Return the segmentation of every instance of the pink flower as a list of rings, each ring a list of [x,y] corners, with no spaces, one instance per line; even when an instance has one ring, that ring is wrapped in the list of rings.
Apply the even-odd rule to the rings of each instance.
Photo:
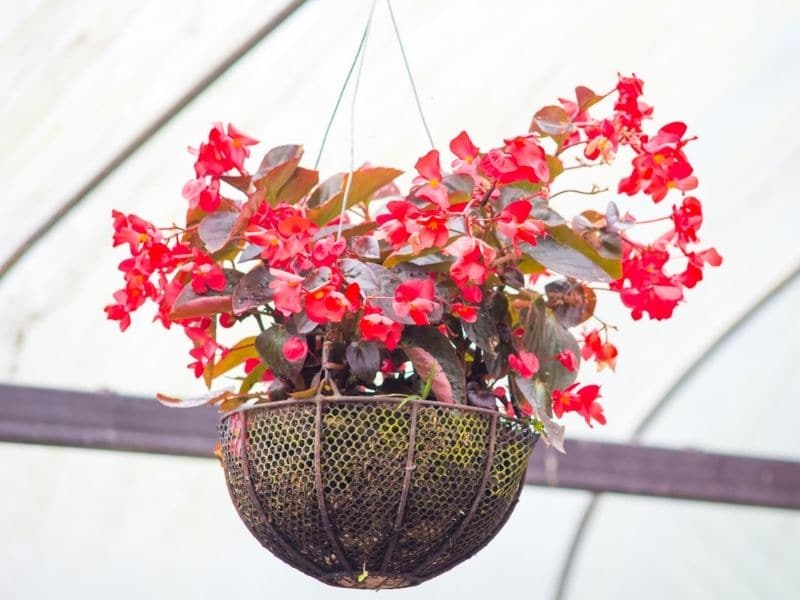
[[[479,158],[479,149],[473,143],[466,131],[462,131],[451,141],[449,146],[451,151],[458,158],[452,162],[454,172],[468,174],[475,177]]]
[[[378,312],[373,312],[364,316],[359,322],[359,328],[361,332],[363,341],[379,341],[383,343],[388,350],[394,350],[397,346],[400,340],[403,329],[403,325],[392,320]]]
[[[302,289],[301,285],[304,279],[303,277],[284,271],[272,268],[268,271],[273,278],[269,283],[269,287],[274,293],[273,299],[276,309],[285,316],[298,313],[302,311],[301,301],[300,303]]]
[[[531,378],[539,371],[539,361],[537,357],[534,353],[523,350],[519,350],[517,354],[511,354],[508,359],[509,366],[522,376],[524,378]]]
[[[432,150],[418,160],[415,166],[420,176],[413,180],[413,184],[420,184],[422,185],[413,192],[416,197],[424,199],[437,205],[444,210],[449,209],[449,203],[447,189],[442,183],[443,175],[439,160],[439,152],[436,150]]]
[[[308,352],[308,347],[306,342],[300,338],[291,335],[284,343],[282,347],[283,356],[290,362],[298,362],[304,360]]]
[[[429,316],[436,309],[437,304],[434,300],[434,283],[430,278],[423,279],[412,279],[400,284],[396,289],[393,304],[393,308],[396,314],[401,317],[410,317],[418,325],[426,325],[430,323]]]

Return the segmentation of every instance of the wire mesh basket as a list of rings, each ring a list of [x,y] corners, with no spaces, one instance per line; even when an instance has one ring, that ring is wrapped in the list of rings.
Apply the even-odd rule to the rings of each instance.
[[[537,438],[530,426],[488,410],[458,405],[384,397],[322,397],[313,399],[283,401],[226,415],[219,425],[219,437],[229,491],[241,519],[261,544],[284,562],[332,586],[359,588],[397,588],[415,585],[447,571],[482,549],[506,522],[518,499],[528,459]]]

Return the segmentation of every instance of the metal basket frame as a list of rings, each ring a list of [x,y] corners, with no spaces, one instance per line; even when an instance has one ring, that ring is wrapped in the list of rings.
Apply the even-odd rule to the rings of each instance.
[[[412,586],[443,573],[481,550],[505,524],[518,500],[529,455],[538,437],[528,425],[490,410],[469,406],[383,396],[320,397],[280,401],[229,413],[220,420],[219,434],[228,489],[241,518],[260,543],[286,563],[321,581],[334,586],[376,589]],[[452,499],[441,514],[423,515],[415,503],[424,503],[424,495],[451,494],[434,488],[432,494],[424,480],[415,480],[418,460],[431,468],[445,460],[421,438],[436,441],[432,426],[463,442],[467,457],[456,454],[447,468],[436,466],[445,481],[464,479],[463,497],[472,497],[455,515]],[[376,461],[374,486],[388,488],[378,501],[363,507],[363,532],[350,504],[362,500],[347,488],[367,489],[372,473],[362,473]],[[409,542],[412,527],[425,532],[427,520],[447,523],[446,536],[418,547],[417,541]],[[334,466],[341,455],[367,461],[339,469]],[[394,451],[391,459],[370,454],[369,445]],[[331,473],[339,476],[339,487],[333,486]],[[383,528],[368,520],[373,514]],[[297,423],[297,431],[286,431]],[[331,447],[340,454],[331,455]]]

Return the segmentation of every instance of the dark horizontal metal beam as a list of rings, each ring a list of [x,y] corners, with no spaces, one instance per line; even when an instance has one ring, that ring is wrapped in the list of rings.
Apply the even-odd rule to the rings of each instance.
[[[617,444],[572,440],[567,443],[565,455],[550,450],[534,452],[527,469],[526,483],[530,484],[598,492],[607,492],[780,508],[800,509],[800,462],[711,453],[685,449],[671,449],[628,444]]]
[[[566,455],[559,454],[539,444],[529,464],[525,480],[527,484],[562,488],[781,508],[800,509],[800,462],[796,462],[673,449],[572,440],[568,442]],[[214,446],[217,415],[214,409],[167,409],[150,400],[105,393],[80,392],[5,385],[0,385],[0,441],[157,453],[210,458]]]

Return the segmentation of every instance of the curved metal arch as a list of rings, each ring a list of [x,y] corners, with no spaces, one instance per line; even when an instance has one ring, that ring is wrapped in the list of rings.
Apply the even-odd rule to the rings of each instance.
[[[774,285],[746,310],[744,314],[716,337],[708,346],[696,361],[695,361],[677,377],[672,385],[652,407],[640,422],[631,437],[631,441],[637,441],[655,422],[678,393],[717,353],[729,339],[739,332],[741,328],[766,309],[777,296],[800,278],[800,263],[794,269]],[[562,568],[554,596],[554,600],[564,600],[567,586],[578,551],[583,541],[585,532],[595,513],[602,493],[593,493],[590,501],[583,513],[576,529]]]

